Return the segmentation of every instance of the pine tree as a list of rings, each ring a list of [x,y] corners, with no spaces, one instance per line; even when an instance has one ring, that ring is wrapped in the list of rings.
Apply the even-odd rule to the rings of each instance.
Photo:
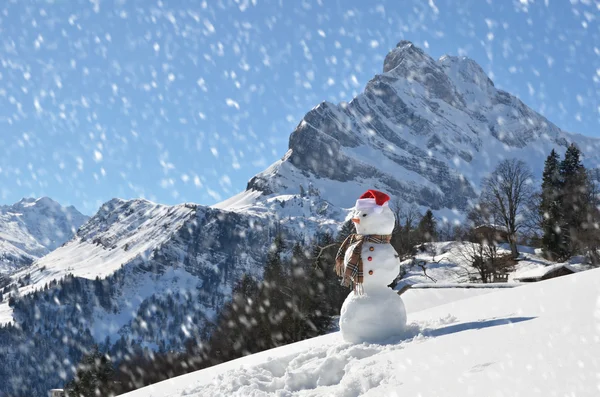
[[[404,253],[403,242],[403,229],[399,219],[395,216],[395,223],[390,243],[395,250],[401,255]]]
[[[347,220],[342,226],[342,227],[339,232],[336,240],[340,240],[342,242],[351,234],[356,233],[355,225],[353,221],[351,220]]]
[[[346,237],[341,231],[335,240],[329,233],[319,234],[314,244],[312,260],[313,263],[312,282],[316,290],[316,298],[320,305],[319,309],[321,313],[317,327],[323,333],[330,328],[331,322],[331,316],[338,315],[342,304],[349,292],[348,288],[341,285],[341,281],[335,271],[335,257],[340,246],[343,241]],[[325,247],[335,243],[336,244],[321,252],[321,247]]]
[[[317,327],[321,316],[320,303],[317,297],[316,283],[313,277],[313,269],[310,256],[306,249],[300,243],[296,243],[293,247],[289,266],[291,270],[288,280],[289,304],[284,333],[289,341],[298,341],[319,335],[319,330]]]
[[[284,342],[285,336],[283,332],[284,326],[280,325],[286,318],[289,307],[289,293],[288,289],[289,277],[283,266],[282,255],[286,247],[282,236],[280,233],[276,235],[268,255],[262,281],[256,298],[259,306],[259,311],[256,315],[257,327],[257,333],[255,336],[258,351],[281,346]]]
[[[114,372],[113,366],[111,361],[107,355],[103,354],[99,351],[98,346],[93,346],[90,352],[84,355],[78,366],[75,378],[67,384],[65,388],[69,396],[90,396],[103,395],[101,388],[104,385],[108,384]]]
[[[580,157],[581,153],[575,145],[571,144],[567,150],[564,159],[560,165],[560,172],[562,180],[561,199],[562,218],[561,227],[561,242],[564,247],[566,257],[569,257],[578,252],[580,246],[579,242],[584,225],[587,217],[588,207],[588,195],[587,191],[588,185],[586,170],[581,161]]]
[[[279,232],[275,237],[273,242],[270,247],[268,255],[263,277],[264,280],[271,280],[274,282],[278,282],[283,276],[283,270],[281,260],[281,256],[286,247],[285,248],[285,243],[282,235]]]
[[[437,234],[437,222],[431,210],[429,208],[425,214],[420,221],[418,227],[421,242],[432,242],[436,240]]]
[[[561,198],[562,182],[560,170],[559,156],[553,149],[545,162],[542,185],[541,201],[539,210],[543,218],[542,226],[543,232],[542,243],[542,247],[546,255],[550,258],[555,260],[565,256],[565,248],[562,243],[561,230],[562,221],[561,218]]]
[[[256,339],[258,332],[258,320],[262,320],[259,311],[260,302],[258,301],[259,285],[252,277],[245,275],[234,287],[232,293],[232,300],[223,307],[208,343],[211,363],[216,364],[260,351],[259,343]]]

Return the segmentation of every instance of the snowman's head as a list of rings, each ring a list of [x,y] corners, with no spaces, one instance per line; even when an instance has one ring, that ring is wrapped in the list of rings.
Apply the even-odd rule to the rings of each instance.
[[[395,216],[388,204],[389,198],[385,193],[373,190],[368,190],[357,202],[352,217],[357,233],[363,235],[391,235],[395,225]]]

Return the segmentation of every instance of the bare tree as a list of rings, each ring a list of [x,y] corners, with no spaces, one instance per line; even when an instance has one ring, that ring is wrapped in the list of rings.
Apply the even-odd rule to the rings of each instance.
[[[494,225],[496,221],[493,211],[489,204],[483,201],[480,201],[470,208],[469,212],[467,214],[467,223],[470,228],[473,229],[483,225]]]
[[[396,217],[396,224],[392,236],[392,244],[400,256],[401,260],[408,258],[413,255],[414,245],[416,244],[415,239],[415,231],[418,221],[421,217],[418,207],[414,204],[405,204],[399,199],[397,198],[392,202],[391,207]]]
[[[477,272],[482,283],[495,282],[500,274],[504,274],[515,266],[516,262],[513,258],[511,254],[505,254],[499,251],[499,247],[489,239],[488,241],[476,242],[468,241],[461,244],[458,250],[458,255],[469,266]],[[476,279],[470,275],[471,272],[467,266],[466,270],[471,280]]]
[[[490,176],[484,179],[482,186],[481,202],[485,204],[490,210],[498,221],[505,227],[512,254],[515,259],[518,255],[517,242],[517,233],[523,225],[527,210],[526,203],[534,193],[532,181],[532,174],[528,166],[523,161],[515,159],[509,159],[501,162]]]
[[[481,244],[471,241],[462,243],[458,251],[458,255],[467,265],[465,268],[469,276],[469,281],[475,281],[478,279],[471,274],[470,267],[476,270],[482,283],[486,283],[491,280],[492,268],[488,266],[489,262],[484,260],[486,253],[484,248],[484,244]]]
[[[451,222],[447,220],[442,220],[442,224],[439,228],[438,233],[438,237],[439,241],[451,241],[456,240],[455,235],[455,229]]]
[[[403,207],[403,201],[398,197],[394,197],[390,202],[390,208],[394,213],[396,217],[396,219],[399,219],[401,215]]]
[[[412,230],[416,227],[417,221],[423,217],[419,210],[417,206],[413,203],[400,209],[399,219],[404,228],[408,230]]]
[[[541,235],[543,234],[544,222],[544,215],[542,211],[540,211],[542,200],[542,191],[536,190],[526,202],[524,215],[523,218],[523,225],[521,234],[525,234],[520,239],[528,241],[528,244],[538,247],[541,247]]]

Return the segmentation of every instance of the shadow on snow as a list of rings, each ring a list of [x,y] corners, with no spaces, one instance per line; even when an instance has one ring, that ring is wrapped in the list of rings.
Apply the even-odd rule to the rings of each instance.
[[[423,330],[422,334],[427,337],[437,337],[469,330],[478,330],[497,326],[513,324],[534,319],[537,317],[509,317],[505,318],[500,318],[469,322],[454,324],[440,328],[431,330]]]

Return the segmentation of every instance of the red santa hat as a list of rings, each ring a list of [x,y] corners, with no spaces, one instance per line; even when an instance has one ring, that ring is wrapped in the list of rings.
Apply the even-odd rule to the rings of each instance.
[[[372,209],[374,212],[379,213],[383,211],[383,208],[389,206],[388,202],[391,198],[386,194],[379,191],[370,189],[362,195],[356,202],[355,209],[359,210],[363,210]]]

